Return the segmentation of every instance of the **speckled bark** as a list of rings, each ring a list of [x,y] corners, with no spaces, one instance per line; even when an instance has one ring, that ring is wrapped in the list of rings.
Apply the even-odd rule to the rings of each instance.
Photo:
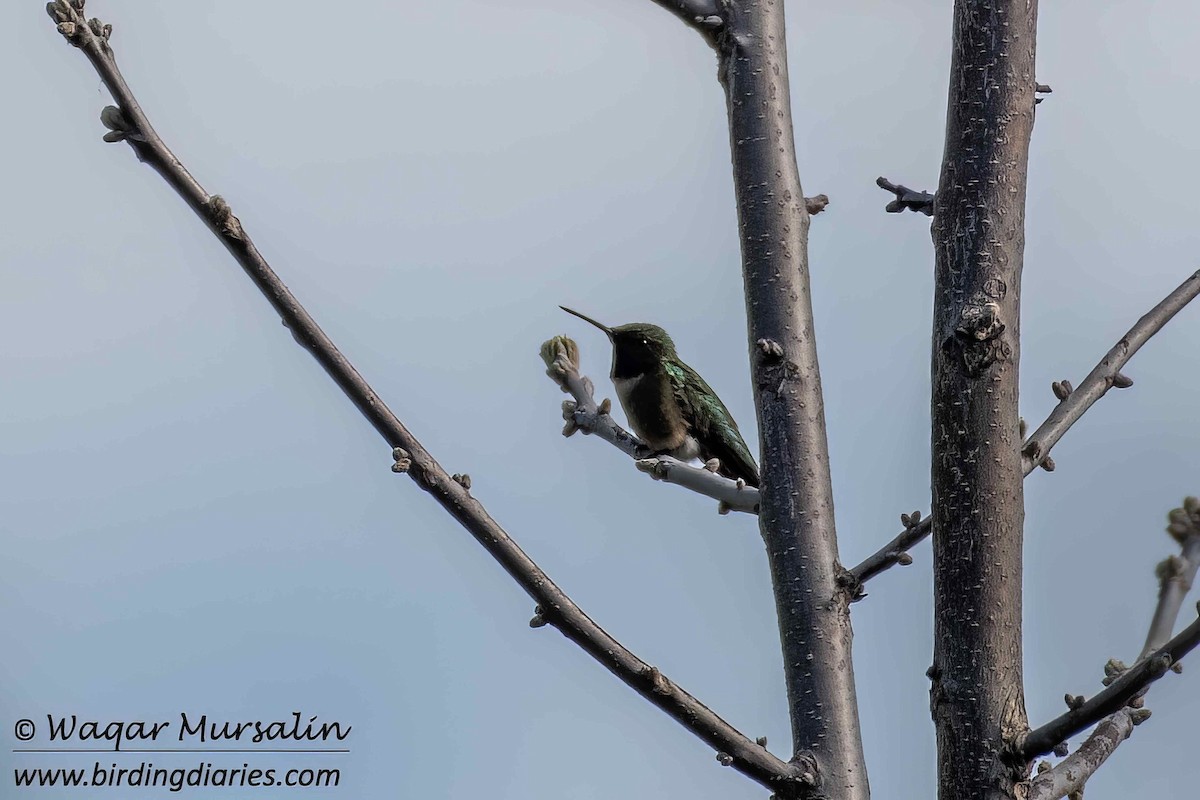
[[[739,1],[726,2],[725,26],[717,37],[721,80],[726,92],[747,305],[753,379],[763,466],[760,527],[767,549],[778,611],[795,754],[806,765],[815,767],[819,785],[811,795],[846,800],[867,800],[869,792],[860,734],[851,657],[852,634],[846,592],[838,587],[838,558],[822,394],[813,328],[807,257],[808,216],[796,164],[791,116],[782,0]]]
[[[945,152],[936,200],[933,233],[936,261],[933,338],[932,453],[935,643],[930,702],[938,739],[939,797],[943,800],[1010,799],[1025,768],[1007,755],[1007,743],[1028,728],[1023,695],[1021,625],[1023,493],[1018,416],[1019,320],[1028,147],[1034,114],[1036,0],[959,0],[955,3],[953,45]]]

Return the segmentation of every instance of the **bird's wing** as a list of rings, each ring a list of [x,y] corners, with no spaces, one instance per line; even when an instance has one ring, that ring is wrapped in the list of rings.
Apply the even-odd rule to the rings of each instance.
[[[684,412],[686,419],[693,421],[693,434],[701,445],[701,454],[704,459],[715,457],[721,461],[721,473],[730,477],[743,479],[748,485],[757,487],[759,483],[758,468],[733,419],[720,399],[698,373],[684,363],[677,361],[666,366],[674,395]]]

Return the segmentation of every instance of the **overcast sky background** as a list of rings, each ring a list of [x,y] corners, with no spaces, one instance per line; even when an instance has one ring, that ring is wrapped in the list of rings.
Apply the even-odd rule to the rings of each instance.
[[[90,766],[90,756],[13,756],[15,720],[75,713],[86,719],[278,719],[296,711],[353,726],[349,756],[210,758],[218,765],[341,767],[339,790],[185,790],[183,798],[764,798],[764,792],[550,629],[528,629],[533,603],[440,508],[391,467],[389,449],[299,346],[213,236],[126,146],[102,143],[98,111],[111,101],[90,66],[56,34],[39,1],[6,3],[0,73],[6,76],[0,252],[0,642],[0,721],[5,766]],[[544,376],[537,346],[557,332],[575,336],[602,395],[610,396],[607,341],[556,307],[560,302],[614,324],[644,319],[663,325],[756,442],[724,106],[712,54],[696,35],[648,0],[442,0],[438,3],[91,0],[87,11],[113,24],[119,64],[156,128],[208,191],[223,194],[275,269],[386,401],[449,471],[471,473],[474,493],[594,620],[738,727],[790,755],[779,648],[765,558],[754,520],[640,475],[626,457],[598,440],[560,437],[560,391]],[[789,3],[789,46],[798,156],[806,193],[832,197],[811,228],[812,277],[843,562],[853,565],[899,531],[899,513],[928,507],[928,377],[932,255],[926,217],[886,215],[877,176],[933,190],[942,152],[951,19],[948,2]],[[1042,8],[1037,77],[1055,91],[1039,108],[1031,155],[1023,319],[1022,412],[1035,425],[1053,408],[1052,379],[1080,379],[1139,316],[1197,268],[1198,5],[1059,1]],[[1200,309],[1189,308],[1131,362],[1134,389],[1110,394],[1053,450],[1059,470],[1027,481],[1026,640],[1027,709],[1035,725],[1062,711],[1063,692],[1094,694],[1108,657],[1135,657],[1155,603],[1154,565],[1176,547],[1163,532],[1166,511],[1200,490]],[[856,673],[874,797],[933,797],[935,749],[924,672],[931,660],[930,548],[916,548],[913,566],[878,577],[854,612]],[[1148,699],[1154,713],[1088,788],[1088,800],[1189,796],[1200,781],[1200,674],[1166,677]],[[151,757],[160,767],[195,766],[192,754]],[[36,797],[114,798],[112,789],[96,789]],[[165,790],[128,791],[123,797],[167,798]]]

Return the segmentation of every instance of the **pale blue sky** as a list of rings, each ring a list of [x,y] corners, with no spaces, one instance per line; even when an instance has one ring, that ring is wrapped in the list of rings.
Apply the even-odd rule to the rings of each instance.
[[[550,629],[529,630],[532,603],[457,525],[406,479],[391,474],[389,450],[300,347],[206,229],[126,146],[102,144],[98,112],[109,100],[92,68],[55,33],[39,1],[8,2],[0,67],[8,80],[0,257],[0,527],[7,554],[0,562],[0,716],[6,784],[10,765],[81,766],[67,756],[14,758],[13,722],[73,712],[92,719],[281,718],[296,710],[352,725],[351,754],[304,765],[342,767],[342,786],[328,798],[761,798],[766,794]],[[755,521],[637,473],[629,459],[597,440],[560,437],[559,392],[542,374],[538,344],[558,332],[576,337],[602,394],[609,395],[605,340],[556,308],[561,302],[613,324],[643,319],[664,325],[755,440],[724,106],[712,54],[695,35],[648,0],[456,0],[386,3],[92,0],[87,10],[109,23],[122,69],[158,130],[208,190],[225,195],[268,260],[383,397],[448,470],[472,474],[475,495],[598,623],[730,721],[786,757],[788,736],[773,606]],[[932,259],[926,217],[885,215],[877,175],[929,190],[937,184],[948,70],[949,3],[788,4],[797,149],[805,190],[833,200],[812,226],[812,270],[843,561],[853,564],[899,531],[899,513],[928,507],[928,357]],[[1039,109],[1032,147],[1025,282],[1022,408],[1035,423],[1052,408],[1051,380],[1081,377],[1142,313],[1198,267],[1196,5],[1060,2],[1043,7],[1037,78],[1055,91]],[[1200,311],[1188,308],[1127,370],[1137,386],[1104,399],[1054,451],[1059,470],[1027,481],[1026,662],[1028,712],[1035,723],[1062,711],[1062,693],[1094,693],[1106,658],[1135,656],[1156,598],[1152,567],[1171,550],[1164,513],[1199,488]],[[933,743],[924,673],[932,652],[928,545],[908,568],[878,578],[854,610],[857,677],[874,797],[890,800],[933,796]],[[1200,676],[1168,676],[1148,699],[1155,713],[1089,788],[1088,800],[1194,793]],[[288,790],[205,791],[176,797],[292,797]],[[37,797],[113,798],[97,789]]]

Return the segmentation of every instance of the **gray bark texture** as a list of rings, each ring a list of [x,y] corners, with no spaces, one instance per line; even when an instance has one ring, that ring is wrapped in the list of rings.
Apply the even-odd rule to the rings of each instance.
[[[1027,729],[1022,670],[1022,575],[1023,477],[1018,412],[1019,320],[1028,147],[1034,117],[1036,0],[956,0],[945,150],[934,210],[935,286],[932,361],[932,462],[935,631],[931,702],[938,743],[938,796],[944,800],[995,800],[1012,797],[1028,766],[1011,755],[1008,744]]]
[[[748,319],[752,375],[764,476],[759,521],[769,560],[781,634],[795,761],[814,770],[818,785],[808,795],[846,800],[867,800],[869,792],[859,724],[852,663],[849,593],[841,586],[825,420],[813,324],[807,252],[809,220],[795,157],[787,66],[783,3],[779,0],[727,2],[724,24],[716,38],[721,82],[726,93]]]

